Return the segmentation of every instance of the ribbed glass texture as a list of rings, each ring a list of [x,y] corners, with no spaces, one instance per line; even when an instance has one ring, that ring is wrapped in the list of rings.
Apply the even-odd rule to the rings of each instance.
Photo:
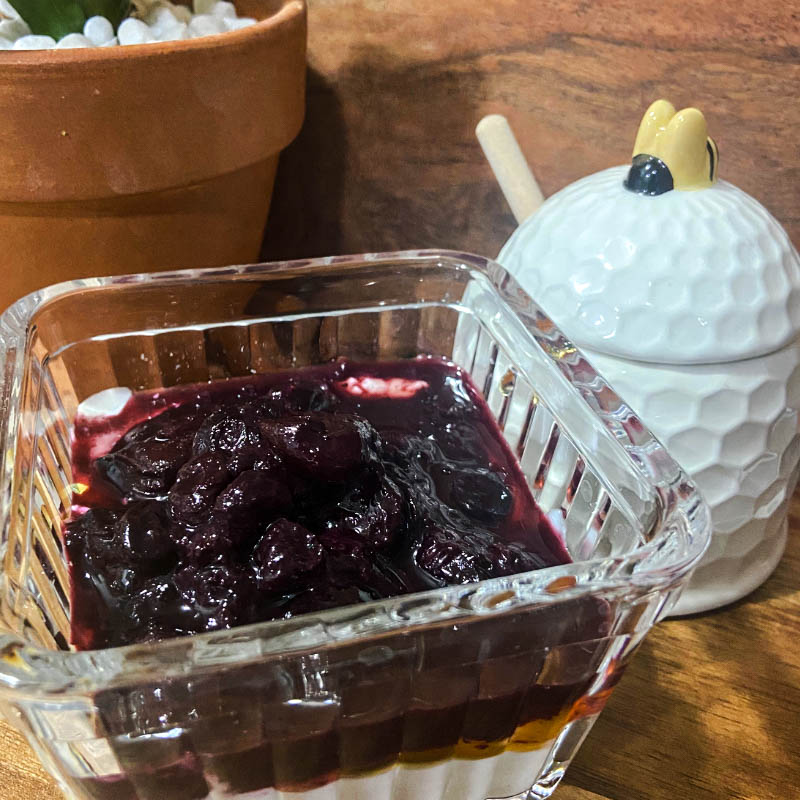
[[[709,540],[708,510],[691,482],[630,410],[505,271],[490,261],[466,254],[424,251],[78,281],[45,289],[18,302],[0,318],[2,475],[0,508],[0,710],[23,731],[68,798],[155,799],[248,798],[270,800],[480,800],[488,797],[549,797],[643,636],[666,613]],[[318,364],[340,357],[362,360],[410,358],[421,354],[444,355],[469,371],[487,399],[538,501],[561,530],[574,562],[565,566],[161,643],[79,653],[69,649],[69,586],[60,533],[71,504],[70,435],[79,402],[113,386],[150,389]]]

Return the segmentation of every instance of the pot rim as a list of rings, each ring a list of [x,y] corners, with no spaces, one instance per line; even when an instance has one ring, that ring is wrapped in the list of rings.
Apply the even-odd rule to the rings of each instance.
[[[32,67],[54,69],[83,69],[88,65],[108,64],[113,65],[132,60],[150,60],[167,56],[179,57],[184,54],[198,53],[203,50],[217,50],[225,47],[246,44],[249,40],[271,35],[275,31],[306,12],[306,0],[283,0],[280,8],[263,18],[259,18],[255,24],[236,30],[201,36],[197,38],[111,47],[91,47],[37,50],[10,50],[0,51],[0,65],[7,77],[12,78],[15,70],[28,71]]]

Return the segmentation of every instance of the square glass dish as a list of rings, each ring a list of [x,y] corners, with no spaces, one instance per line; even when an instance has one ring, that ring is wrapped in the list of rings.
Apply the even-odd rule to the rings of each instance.
[[[273,800],[477,800],[549,797],[644,635],[669,610],[711,533],[707,508],[686,475],[574,347],[499,265],[472,255],[425,251],[76,281],[45,289],[18,302],[0,318],[2,353],[2,489],[0,509],[0,711],[22,731],[69,798],[187,800],[238,798]],[[70,429],[81,401],[107,388],[154,389],[323,363],[341,356],[366,362],[421,355],[445,356],[467,370],[486,398],[537,500],[560,530],[574,563],[538,571],[152,644],[74,653],[69,647],[70,592],[61,530],[71,508]]]

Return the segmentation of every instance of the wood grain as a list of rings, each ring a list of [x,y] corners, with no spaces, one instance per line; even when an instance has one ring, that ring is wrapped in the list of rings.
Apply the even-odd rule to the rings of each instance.
[[[800,5],[799,1],[727,0],[711,3],[561,0],[435,0],[309,0],[309,86],[307,119],[300,137],[282,156],[263,254],[266,259],[426,247],[447,247],[495,256],[515,225],[474,137],[474,126],[483,115],[497,111],[508,116],[546,195],[593,171],[628,161],[641,114],[653,99],[665,95],[679,107],[694,104],[703,109],[721,152],[720,175],[758,197],[784,224],[795,241],[800,240],[800,102]]]
[[[615,800],[631,798],[713,800],[789,800],[800,797],[800,749],[796,726],[800,717],[800,596],[800,492],[794,498],[790,516],[790,534],[787,552],[773,576],[755,593],[728,608],[691,618],[667,621],[656,628],[645,641],[571,767],[567,781]]]
[[[670,0],[646,4],[632,0],[491,0],[309,0],[309,92],[306,125],[281,162],[262,255],[268,259],[425,247],[445,247],[495,255],[515,225],[474,138],[474,126],[483,115],[497,111],[508,116],[546,195],[594,170],[627,161],[641,112],[658,95],[703,108],[721,151],[720,174],[760,199],[800,241],[800,102],[800,3],[747,0],[698,3]],[[555,795],[560,800],[790,800],[800,796],[800,748],[796,734],[800,710],[800,498],[794,500],[789,548],[775,575],[753,595],[726,610],[662,624],[647,639]],[[21,738],[0,722],[0,800],[54,800],[60,796]]]
[[[789,547],[776,572],[761,588],[743,601],[720,611],[662,623],[648,636],[588,737],[554,797],[558,800],[775,800],[790,800],[800,797],[800,763],[796,724],[800,716],[800,585],[800,491],[793,500]],[[0,721],[0,800],[57,800],[60,795],[21,737]]]

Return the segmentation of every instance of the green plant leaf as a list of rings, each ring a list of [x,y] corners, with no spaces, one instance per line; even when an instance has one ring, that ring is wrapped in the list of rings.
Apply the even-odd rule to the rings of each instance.
[[[130,0],[12,0],[12,4],[34,34],[49,35],[57,40],[70,33],[82,31],[85,21],[92,16],[101,15],[109,19],[115,29],[130,11]]]
[[[129,14],[131,10],[131,0],[80,0],[80,4],[83,9],[87,19],[93,16],[99,15],[104,16],[111,22],[115,30],[119,25]]]

